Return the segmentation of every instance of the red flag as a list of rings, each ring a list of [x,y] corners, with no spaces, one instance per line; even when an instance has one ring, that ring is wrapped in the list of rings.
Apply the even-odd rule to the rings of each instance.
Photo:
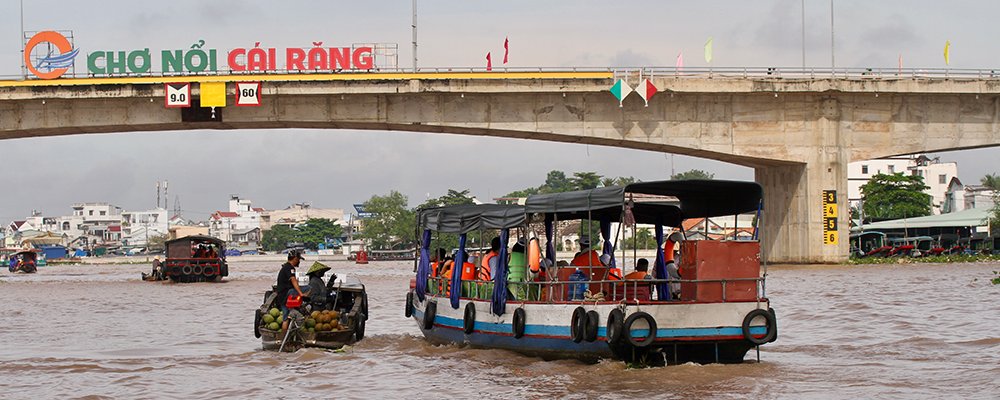
[[[507,64],[508,62],[509,46],[508,48],[509,43],[509,40],[506,36],[505,39],[504,46],[505,52],[503,60],[503,64]]]
[[[489,51],[486,56],[487,65],[486,68],[487,71],[491,71],[492,69],[491,54]]]

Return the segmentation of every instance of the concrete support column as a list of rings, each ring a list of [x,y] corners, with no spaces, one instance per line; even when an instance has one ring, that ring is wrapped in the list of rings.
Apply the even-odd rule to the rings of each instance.
[[[764,212],[762,228],[762,246],[766,259],[770,262],[783,263],[839,263],[847,260],[849,251],[849,235],[850,213],[847,202],[847,169],[849,161],[850,137],[841,126],[839,107],[836,100],[821,100],[820,112],[815,120],[807,121],[803,126],[805,140],[801,143],[789,143],[785,148],[798,159],[806,162],[777,166],[758,167],[755,171],[756,181],[762,185],[764,192]],[[837,244],[824,244],[824,204],[823,193],[827,190],[836,190],[837,218]]]

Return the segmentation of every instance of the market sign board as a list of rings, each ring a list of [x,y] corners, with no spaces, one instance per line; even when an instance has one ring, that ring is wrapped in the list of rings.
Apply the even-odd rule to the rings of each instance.
[[[264,47],[258,41],[252,46],[223,50],[208,47],[203,39],[185,48],[155,51],[148,48],[124,50],[94,50],[84,56],[87,66],[87,72],[93,76],[146,75],[155,73],[187,75],[196,74],[216,75],[222,72],[245,73],[264,73],[280,71],[323,72],[334,72],[375,69],[375,49],[378,44],[346,47],[340,46],[325,46],[323,41],[314,41],[310,47],[290,47],[286,48]],[[35,34],[24,44],[25,64],[29,73],[38,79],[56,79],[62,76],[75,62],[79,52],[63,34],[56,31],[43,31]],[[28,56],[37,46],[47,46],[57,52],[36,63]]]

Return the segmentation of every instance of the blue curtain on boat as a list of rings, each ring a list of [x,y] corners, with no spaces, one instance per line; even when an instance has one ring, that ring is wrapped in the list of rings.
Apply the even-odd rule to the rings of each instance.
[[[465,248],[466,246],[467,234],[464,233],[459,236],[459,247],[452,268],[452,273],[450,295],[450,302],[453,309],[458,309],[460,304],[459,300],[461,295],[461,280],[462,270],[466,259]]]
[[[602,254],[610,255],[611,258],[608,267],[616,267],[616,260],[615,260],[613,243],[611,241],[611,223],[610,218],[600,220],[600,230],[602,238],[604,241]]]
[[[663,252],[664,238],[664,234],[663,225],[658,222],[655,226],[655,235],[657,244],[656,251],[656,256],[654,266],[656,279],[661,280],[668,279],[669,277],[665,262],[665,257]],[[669,284],[665,282],[656,283],[657,298],[661,301],[669,301],[671,298]]]
[[[424,301],[427,288],[427,282],[430,272],[430,268],[429,251],[431,239],[431,230],[424,230],[422,237],[419,262],[418,261],[416,284],[415,288],[416,294],[420,301]]]
[[[546,248],[546,253],[545,257],[550,260],[551,264],[554,266],[556,263],[556,257],[555,244],[553,239],[554,231],[554,221],[551,215],[547,215],[545,220]]]
[[[497,259],[497,268],[492,271],[493,275],[494,285],[491,305],[493,314],[499,316],[504,315],[507,298],[507,287],[508,261],[507,252],[509,237],[509,229],[501,229],[500,237],[501,245]]]

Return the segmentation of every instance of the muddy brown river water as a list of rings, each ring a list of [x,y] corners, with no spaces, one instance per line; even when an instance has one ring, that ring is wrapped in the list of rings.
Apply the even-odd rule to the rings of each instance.
[[[1000,399],[1000,287],[988,283],[1000,264],[771,267],[766,289],[778,316],[779,339],[761,348],[759,364],[752,350],[741,365],[684,365],[633,370],[618,362],[546,361],[505,351],[428,345],[413,321],[403,317],[404,298],[412,263],[373,263],[363,267],[342,261],[330,263],[336,273],[358,276],[368,287],[371,305],[366,339],[344,353],[308,349],[286,355],[262,351],[252,332],[252,312],[276,275],[278,263],[231,261],[231,275],[225,283],[174,284],[138,281],[142,265],[47,266],[34,275],[0,275],[0,399],[56,398],[546,398],[925,398]]]

